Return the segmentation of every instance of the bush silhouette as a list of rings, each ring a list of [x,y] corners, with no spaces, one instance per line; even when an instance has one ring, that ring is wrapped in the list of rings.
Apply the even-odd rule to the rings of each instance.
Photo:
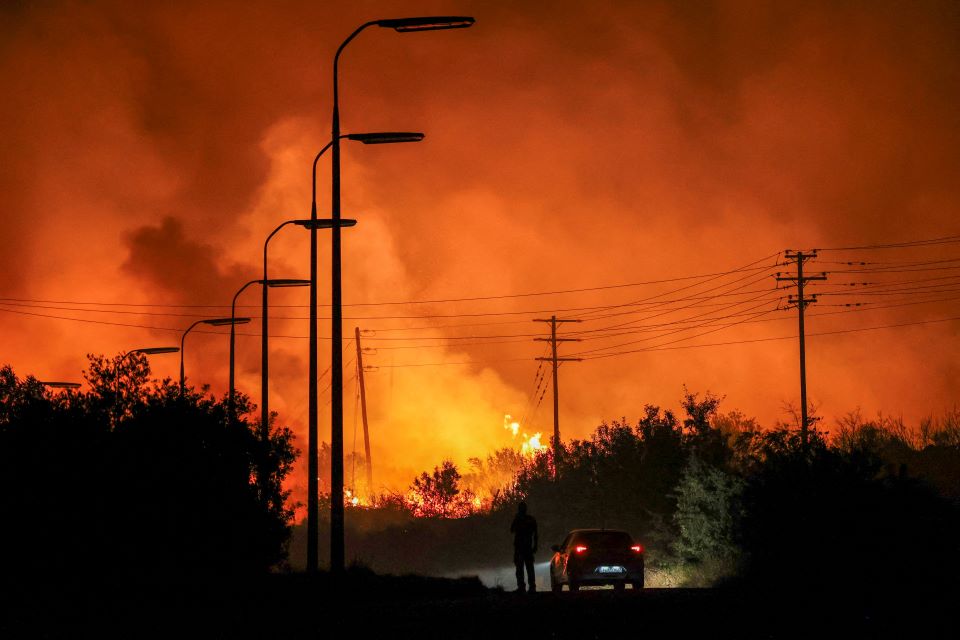
[[[5,515],[3,555],[8,578],[55,573],[84,580],[109,579],[155,580],[203,574],[212,577],[263,572],[284,558],[290,512],[281,484],[295,457],[290,430],[271,427],[268,442],[261,439],[258,425],[246,421],[253,406],[241,395],[236,418],[228,418],[226,403],[189,388],[183,396],[170,380],[148,382],[149,368],[144,357],[135,355],[122,359],[90,358],[89,393],[67,392],[52,394],[33,378],[19,379],[8,366],[0,370],[0,507]]]

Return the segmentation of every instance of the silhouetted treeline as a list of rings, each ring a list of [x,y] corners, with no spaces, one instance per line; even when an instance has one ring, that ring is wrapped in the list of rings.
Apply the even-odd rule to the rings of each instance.
[[[376,509],[347,509],[348,555],[378,571],[449,573],[510,562],[509,523],[517,501],[524,498],[539,521],[542,541],[538,562],[550,558],[549,546],[575,527],[625,528],[648,546],[648,570],[663,573],[662,584],[715,584],[724,580],[766,584],[871,588],[945,584],[960,570],[960,414],[949,412],[939,424],[929,420],[913,431],[887,419],[865,422],[856,413],[843,419],[832,434],[812,428],[805,448],[796,428],[783,424],[764,430],[738,412],[719,413],[720,398],[684,393],[683,416],[649,405],[636,423],[621,420],[599,426],[588,439],[568,442],[562,451],[559,482],[553,479],[553,460],[549,452],[519,463],[514,483],[494,496],[491,509],[461,512],[459,517],[413,518],[418,503],[405,494],[381,497]],[[446,463],[416,479],[410,491],[434,490],[430,502],[446,498],[451,506],[465,503],[459,492],[469,475]]]
[[[88,581],[116,579],[149,581],[204,576],[219,578],[263,571],[285,558],[291,512],[280,484],[295,458],[289,430],[272,427],[267,442],[262,439],[258,424],[247,422],[252,407],[244,396],[237,397],[237,418],[229,419],[227,402],[188,387],[183,395],[170,380],[148,382],[149,370],[145,357],[136,354],[123,358],[90,357],[89,392],[51,391],[33,378],[19,379],[9,366],[0,370],[0,511],[3,517],[0,573],[12,582],[25,578]]]

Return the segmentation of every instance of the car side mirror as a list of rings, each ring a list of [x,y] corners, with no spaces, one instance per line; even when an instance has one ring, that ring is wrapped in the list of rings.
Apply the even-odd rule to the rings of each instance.
[[[560,546],[555,544],[550,547],[552,551],[559,553],[561,550]]]

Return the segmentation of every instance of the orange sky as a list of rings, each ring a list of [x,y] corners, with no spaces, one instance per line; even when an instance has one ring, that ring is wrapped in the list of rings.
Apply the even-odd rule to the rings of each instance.
[[[427,140],[417,145],[344,146],[343,213],[361,222],[344,236],[344,296],[347,303],[449,299],[589,288],[732,270],[789,248],[857,246],[956,234],[960,181],[960,10],[953,2],[823,2],[787,9],[769,2],[411,2],[159,3],[132,11],[128,2],[4,4],[0,11],[1,228],[0,360],[41,378],[79,379],[85,355],[174,343],[192,319],[227,314],[233,292],[258,273],[262,240],[281,220],[309,215],[309,162],[329,136],[331,58],[340,40],[368,18],[440,13],[476,15],[474,29],[413,34],[371,28],[350,45],[341,63],[343,131],[423,130]],[[694,280],[588,292],[432,304],[346,307],[344,333],[371,328],[368,385],[374,455],[380,482],[395,488],[447,456],[459,461],[511,443],[502,415],[529,416],[543,325],[530,322],[555,310],[615,305],[664,294]],[[683,387],[726,395],[724,409],[738,408],[769,426],[798,398],[796,340],[623,354],[562,367],[561,412],[565,437],[586,436],[601,419],[638,416],[646,402],[676,408]],[[910,422],[956,405],[958,388],[957,320],[808,339],[809,394],[827,423],[855,408],[901,414]],[[810,310],[811,333],[960,317],[960,304],[950,299],[956,263],[941,263],[934,270],[832,275],[821,291],[837,291],[841,282],[909,282],[893,295],[833,296]],[[795,312],[775,311],[772,268],[747,288],[761,298],[723,311],[707,306],[750,298],[699,299],[693,308],[648,320],[645,313],[566,326],[564,332],[597,329],[624,321],[671,322],[713,310],[713,317],[744,312],[767,300],[765,322],[743,323],[674,346],[796,335]],[[278,336],[272,340],[272,406],[306,443],[306,340]],[[226,337],[194,333],[187,342],[187,376],[222,393],[227,379]],[[846,268],[826,261],[927,262],[960,257],[957,243],[907,249],[824,252],[814,270]],[[272,243],[272,276],[303,277],[308,273],[306,234],[289,228]],[[306,289],[274,292],[272,316],[271,334],[306,336]],[[259,399],[259,326],[255,321],[238,342],[238,385]],[[814,317],[844,302],[911,302],[941,301]],[[607,347],[651,336],[637,333],[563,345],[564,353]],[[346,371],[346,450],[353,450],[354,388],[352,367]],[[525,429],[550,430],[549,392]],[[321,301],[329,297],[329,246],[321,241]],[[177,375],[177,356],[156,356],[150,361],[160,376]],[[495,336],[482,345],[447,346],[436,337]],[[329,162],[320,162],[321,216],[329,201]],[[633,350],[692,335],[688,331],[608,351]],[[323,440],[329,440],[329,390],[320,398]],[[47,318],[23,313],[157,327],[171,331]],[[741,273],[691,290],[708,296]],[[240,303],[256,306],[259,291],[249,289]],[[329,361],[329,346],[321,346],[321,371]]]

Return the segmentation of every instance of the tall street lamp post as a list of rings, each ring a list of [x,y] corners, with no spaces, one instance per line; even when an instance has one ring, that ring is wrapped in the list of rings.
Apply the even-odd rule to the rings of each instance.
[[[362,24],[340,45],[336,52],[333,63],[332,166],[332,216],[334,223],[332,230],[332,293],[331,372],[332,378],[331,437],[331,571],[335,574],[343,573],[344,566],[344,514],[343,491],[343,396],[342,346],[341,244],[339,227],[340,213],[340,129],[338,75],[338,61],[345,47],[363,30],[372,26],[391,28],[398,32],[409,32],[439,30],[471,27],[474,23],[474,18],[465,16],[429,16],[408,18],[375,20]],[[308,570],[312,568],[308,545]]]
[[[318,353],[317,324],[317,228],[335,228],[338,240],[340,227],[353,227],[357,221],[338,217],[334,219],[317,219],[317,165],[323,154],[342,138],[367,144],[380,144],[410,142],[419,142],[425,135],[419,132],[374,132],[370,133],[340,134],[317,153],[312,164],[311,180],[312,184],[311,218],[308,222],[311,233],[310,276],[310,305],[308,392],[308,477],[307,490],[308,494],[307,515],[307,572],[316,572],[318,564],[318,509],[318,395],[317,391]]]
[[[261,436],[264,441],[269,437],[269,369],[268,294],[270,287],[262,287],[261,359]],[[332,227],[332,220],[326,219],[319,219],[315,221],[308,219],[291,219],[280,224],[268,235],[264,243],[263,254],[263,281],[268,281],[268,249],[271,239],[286,226],[291,224],[308,229],[323,229]],[[342,226],[353,226],[356,221],[342,221]],[[303,280],[299,286],[306,286],[311,284],[311,280]]]
[[[258,284],[268,287],[297,287],[310,285],[307,279],[256,279],[246,283],[234,295],[231,306],[231,320],[235,319],[235,312],[236,302],[241,293],[251,285]],[[228,410],[231,418],[235,418],[235,328],[236,322],[231,322],[229,360],[229,385]],[[264,319],[266,316],[266,311],[264,311]]]
[[[225,318],[205,319],[199,320],[191,324],[183,333],[181,338],[180,355],[180,371],[179,388],[181,398],[184,394],[185,390],[184,349],[186,336],[197,326],[201,324],[212,326],[220,326],[244,324],[249,323],[251,319],[247,317],[241,317],[239,318]]]

